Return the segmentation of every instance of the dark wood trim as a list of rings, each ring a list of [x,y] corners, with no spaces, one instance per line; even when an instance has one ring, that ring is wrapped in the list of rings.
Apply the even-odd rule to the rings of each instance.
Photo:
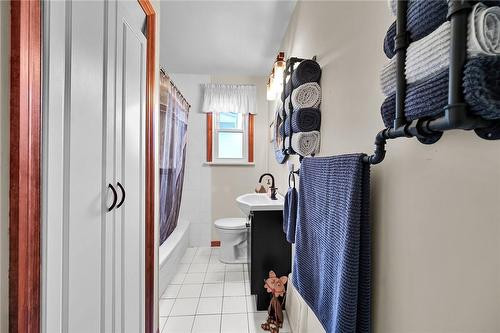
[[[213,114],[211,113],[207,113],[207,131],[206,146],[206,150],[207,162],[212,162],[213,160]]]
[[[254,129],[255,115],[253,114],[248,114],[248,162],[252,163],[253,161],[254,163]]]
[[[221,245],[221,241],[217,240],[213,240],[212,242],[211,240],[211,247],[220,247]]]
[[[155,258],[155,208],[154,204],[155,194],[155,176],[156,170],[155,147],[155,133],[154,128],[156,115],[154,105],[154,101],[156,88],[155,83],[155,77],[158,71],[155,60],[156,56],[156,14],[154,8],[149,0],[137,0],[147,16],[147,52],[146,75],[146,177],[146,212],[145,221],[146,225],[145,248],[145,333],[153,333],[155,330],[155,311],[154,307],[155,303],[154,291],[155,281],[154,276],[156,263]]]
[[[9,257],[9,332],[35,333],[40,331],[40,188],[41,116],[41,6],[39,1],[11,1],[10,114],[10,176]]]

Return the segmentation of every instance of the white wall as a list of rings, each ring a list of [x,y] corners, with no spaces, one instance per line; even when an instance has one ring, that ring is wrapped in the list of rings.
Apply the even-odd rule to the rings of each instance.
[[[6,1],[0,1],[0,113],[0,212],[0,332],[8,332],[8,278],[9,256],[8,233],[9,211],[9,96],[10,42],[10,2]]]
[[[425,146],[412,139],[391,140],[387,146],[387,157],[381,164],[372,167],[373,285],[374,298],[373,311],[374,332],[387,333],[432,332],[500,332],[500,142],[489,142],[479,139],[472,132],[454,131],[445,134],[438,144]],[[323,69],[322,138],[321,156],[351,152],[372,152],[374,136],[383,127],[379,109],[383,100],[378,81],[379,70],[386,60],[382,50],[382,42],[388,26],[393,20],[384,1],[335,1],[331,2],[298,2],[282,46],[287,56],[311,57],[316,54]],[[276,164],[270,149],[270,170],[279,176],[278,187],[286,188],[287,167]]]
[[[210,241],[219,239],[213,227],[213,221],[218,218],[227,217],[243,216],[236,205],[235,198],[240,194],[252,192],[257,184],[258,178],[267,168],[268,123],[265,78],[257,76],[219,76],[184,74],[172,74],[171,78],[192,106],[189,115],[186,167],[180,217],[190,220],[190,241],[192,246],[210,246]],[[206,114],[200,112],[203,95],[202,83],[221,83],[244,84],[255,84],[257,88],[257,114],[255,118],[255,133],[254,152],[255,166],[222,166],[206,165]]]
[[[171,78],[191,105],[188,120],[186,155],[186,162],[180,215],[179,219],[186,219],[190,221],[190,242],[191,246],[210,246],[211,214],[211,180],[210,167],[203,165],[205,158],[206,115],[200,112],[202,100],[202,83],[210,83],[210,75],[172,74]]]

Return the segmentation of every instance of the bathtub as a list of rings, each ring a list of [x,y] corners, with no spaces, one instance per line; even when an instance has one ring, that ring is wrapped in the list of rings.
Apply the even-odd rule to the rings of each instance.
[[[179,220],[177,227],[159,248],[159,282],[158,286],[159,290],[159,295],[162,295],[170,282],[176,273],[179,262],[189,246],[189,232],[190,224],[188,220]]]

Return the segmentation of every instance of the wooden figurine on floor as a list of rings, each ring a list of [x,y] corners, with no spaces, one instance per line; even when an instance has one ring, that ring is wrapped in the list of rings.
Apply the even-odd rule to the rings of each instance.
[[[265,284],[264,286],[268,292],[272,294],[272,298],[268,310],[268,317],[265,323],[261,324],[261,328],[266,331],[270,331],[272,333],[279,333],[279,329],[283,327],[283,312],[282,307],[284,302],[284,296],[286,291],[285,286],[288,280],[286,276],[283,276],[279,278],[276,275],[274,271],[269,271],[269,278],[265,280]],[[280,302],[279,297],[283,298]]]

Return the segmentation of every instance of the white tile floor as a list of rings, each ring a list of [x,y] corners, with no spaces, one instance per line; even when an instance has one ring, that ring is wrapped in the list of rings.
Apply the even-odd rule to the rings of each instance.
[[[218,248],[188,248],[179,265],[177,274],[160,299],[160,333],[251,333],[264,332],[260,327],[267,317],[267,311],[257,311],[254,297],[250,293],[250,287],[248,279],[248,266],[244,264],[225,264],[218,261]],[[287,316],[285,311],[285,323],[280,332],[290,333]]]

